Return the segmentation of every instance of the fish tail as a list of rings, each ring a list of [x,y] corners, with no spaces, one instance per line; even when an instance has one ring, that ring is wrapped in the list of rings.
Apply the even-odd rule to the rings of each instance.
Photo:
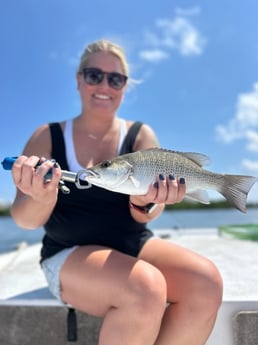
[[[229,203],[237,209],[244,213],[246,213],[246,203],[248,194],[251,188],[256,181],[258,181],[258,178],[252,176],[234,175],[226,175],[225,173],[224,178],[224,183],[220,191],[219,192],[226,198]]]

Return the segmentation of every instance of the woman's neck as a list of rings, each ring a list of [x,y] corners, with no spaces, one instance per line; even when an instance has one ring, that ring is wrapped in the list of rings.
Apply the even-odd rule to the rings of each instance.
[[[88,116],[81,114],[75,118],[73,123],[75,131],[84,132],[92,139],[98,139],[102,137],[106,134],[111,131],[116,130],[119,128],[119,120],[116,116],[110,117]]]

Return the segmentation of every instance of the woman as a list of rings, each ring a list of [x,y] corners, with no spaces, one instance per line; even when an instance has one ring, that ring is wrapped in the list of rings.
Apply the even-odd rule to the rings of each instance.
[[[94,186],[87,190],[79,190],[71,184],[71,192],[68,196],[58,192],[58,185],[61,175],[60,165],[65,170],[77,171],[113,157],[122,153],[158,146],[158,141],[152,129],[146,125],[123,120],[117,117],[117,112],[123,97],[128,81],[128,66],[122,49],[111,42],[103,40],[90,44],[83,53],[77,74],[77,85],[82,104],[81,112],[77,117],[59,124],[44,125],[37,129],[26,145],[22,156],[17,159],[12,170],[14,181],[17,187],[17,194],[11,210],[12,215],[19,226],[28,229],[33,229],[43,225],[47,231],[43,241],[41,264],[51,291],[57,298],[84,312],[104,318],[99,338],[99,345],[190,345],[200,345],[205,343],[213,327],[221,301],[222,289],[221,277],[215,266],[208,260],[190,251],[167,241],[155,238],[145,224],[160,215],[166,204],[173,204],[181,201],[185,193],[185,182],[183,177],[178,181],[171,176],[158,176],[156,182],[150,186],[147,194],[142,196],[129,196],[111,192]],[[52,180],[44,184],[44,177],[50,168],[53,168]],[[55,158],[59,165],[49,159]]]

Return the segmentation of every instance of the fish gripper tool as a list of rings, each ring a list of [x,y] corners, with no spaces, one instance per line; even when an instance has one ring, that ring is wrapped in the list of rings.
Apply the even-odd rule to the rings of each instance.
[[[70,182],[74,183],[77,188],[80,189],[87,189],[91,187],[90,183],[86,181],[87,174],[87,170],[81,169],[83,170],[78,171],[77,173],[65,170],[61,170],[62,176],[59,182],[59,188],[64,194],[68,194],[70,193],[70,189],[65,185],[65,182]],[[3,169],[7,170],[11,170],[14,163],[17,158],[18,157],[6,157],[1,163],[3,167]],[[45,184],[51,180],[52,174],[52,168],[51,168],[44,177]],[[42,164],[40,161],[36,164],[35,169]],[[51,159],[52,162],[55,163],[55,160]]]

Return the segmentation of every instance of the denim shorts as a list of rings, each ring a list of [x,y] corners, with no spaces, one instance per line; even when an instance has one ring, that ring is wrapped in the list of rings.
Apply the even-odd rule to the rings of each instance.
[[[52,294],[60,301],[63,302],[61,297],[61,293],[60,278],[59,279],[61,269],[64,263],[67,258],[74,250],[78,248],[78,246],[73,246],[75,247],[68,248],[61,251],[49,258],[44,260],[41,265],[41,267],[43,271],[48,284],[49,289]]]

